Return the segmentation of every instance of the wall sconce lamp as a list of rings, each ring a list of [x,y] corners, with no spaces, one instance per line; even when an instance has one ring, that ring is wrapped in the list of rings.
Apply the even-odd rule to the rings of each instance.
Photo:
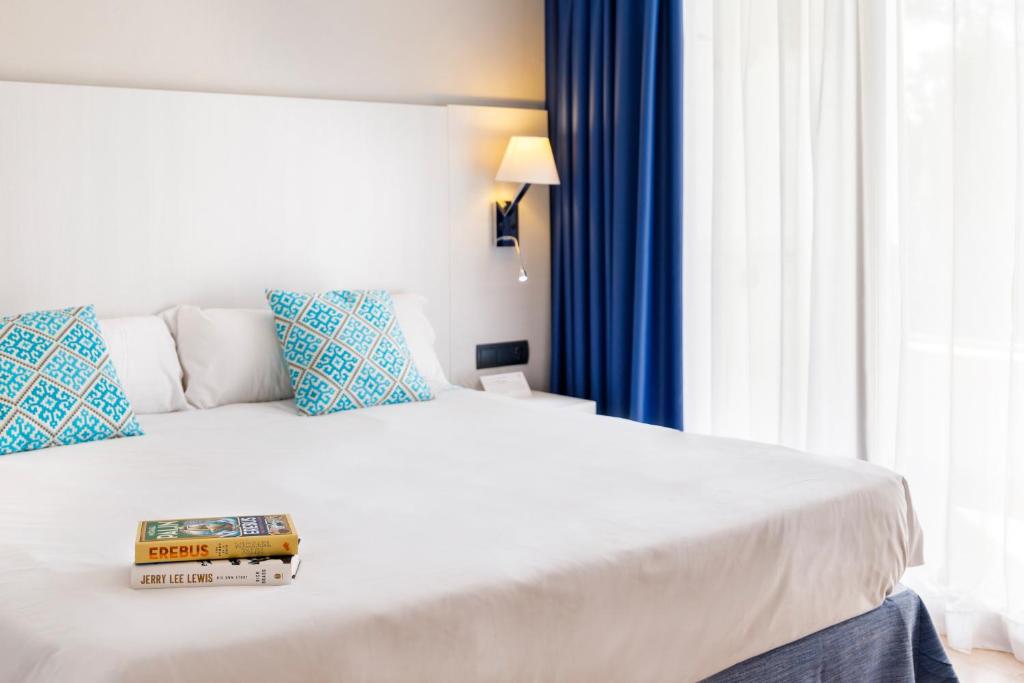
[[[513,246],[520,261],[518,281],[526,282],[528,278],[523,261],[519,240],[518,217],[518,205],[532,184],[558,185],[560,181],[548,137],[512,136],[509,142],[495,179],[502,182],[517,182],[521,184],[512,201],[498,202],[496,206],[496,236],[495,245],[501,247]]]

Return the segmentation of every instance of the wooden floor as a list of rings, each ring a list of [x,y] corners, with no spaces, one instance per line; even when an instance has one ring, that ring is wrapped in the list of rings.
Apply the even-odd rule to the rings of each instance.
[[[946,650],[961,683],[1024,683],[1024,663],[1019,662],[1009,653],[977,649],[973,650],[971,654],[961,653],[946,646]]]

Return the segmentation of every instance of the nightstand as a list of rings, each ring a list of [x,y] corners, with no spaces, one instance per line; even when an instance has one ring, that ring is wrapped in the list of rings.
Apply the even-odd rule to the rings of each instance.
[[[596,414],[596,401],[533,390],[530,397],[519,399],[541,408],[557,410],[565,410],[590,414]]]

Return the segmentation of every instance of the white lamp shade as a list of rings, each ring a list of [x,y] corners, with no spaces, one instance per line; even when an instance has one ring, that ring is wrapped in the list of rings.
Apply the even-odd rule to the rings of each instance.
[[[496,176],[496,181],[550,185],[558,185],[560,182],[550,143],[547,137],[513,136],[509,141],[502,161]]]

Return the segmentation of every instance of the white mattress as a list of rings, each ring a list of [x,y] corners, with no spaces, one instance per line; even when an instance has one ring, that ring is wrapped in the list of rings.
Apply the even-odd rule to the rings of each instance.
[[[619,420],[537,408],[472,391],[452,389],[433,402],[371,409],[314,418],[298,417],[289,401],[140,417],[148,436],[0,457],[0,681],[203,681],[207,680],[356,681],[692,680],[878,606],[909,564],[920,559],[919,533],[902,478],[866,463],[819,458],[775,447],[689,435]],[[277,588],[218,588],[136,591],[127,587],[135,526],[141,518],[291,512],[302,537],[302,568],[294,585]]]

